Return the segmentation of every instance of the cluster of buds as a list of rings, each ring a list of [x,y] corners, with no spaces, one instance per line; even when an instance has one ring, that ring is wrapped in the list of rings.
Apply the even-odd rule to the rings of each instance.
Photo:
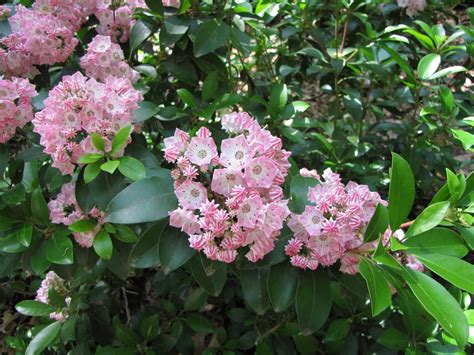
[[[164,139],[164,156],[167,161],[177,166],[172,172],[179,207],[170,213],[170,224],[188,234],[191,247],[203,252],[210,259],[229,263],[235,260],[239,249],[248,248],[246,258],[252,262],[260,260],[274,248],[274,242],[277,238],[289,213],[287,205],[288,201],[283,198],[282,186],[289,167],[288,158],[290,153],[282,149],[282,141],[263,128],[246,113],[231,113],[221,118],[222,128],[233,137],[222,140],[220,156],[215,142],[207,128],[201,128],[192,139],[187,133],[177,129],[174,136]]]

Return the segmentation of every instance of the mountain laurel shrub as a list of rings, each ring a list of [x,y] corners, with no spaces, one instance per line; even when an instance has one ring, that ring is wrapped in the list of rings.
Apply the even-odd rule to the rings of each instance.
[[[474,10],[465,1],[413,0],[296,0],[205,0],[13,0],[0,4],[0,352],[15,354],[249,354],[472,353],[474,341],[474,310],[471,300],[474,289],[474,176],[471,172],[474,148],[473,71]]]

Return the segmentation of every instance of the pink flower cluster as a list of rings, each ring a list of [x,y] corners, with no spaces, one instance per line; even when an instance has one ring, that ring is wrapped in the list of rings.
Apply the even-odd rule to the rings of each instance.
[[[170,225],[177,227],[189,235],[189,242],[191,247],[203,252],[210,259],[229,263],[235,260],[238,248],[249,247],[246,258],[254,263],[274,249],[274,242],[280,233],[284,221],[290,213],[287,205],[288,201],[283,199],[282,185],[289,167],[288,158],[290,153],[282,149],[282,141],[263,128],[246,113],[232,113],[221,118],[222,127],[234,137],[222,140],[220,156],[210,131],[202,127],[192,139],[187,133],[177,129],[174,136],[164,139],[164,156],[167,161],[176,164],[176,168],[172,171],[179,207],[170,213]]]
[[[87,52],[80,60],[81,67],[85,70],[86,74],[90,77],[103,82],[107,77],[111,76],[119,78],[125,78],[135,83],[139,79],[140,75],[127,64],[124,60],[124,54],[121,48],[118,44],[112,42],[110,36],[104,36],[98,35],[89,43]]]
[[[338,175],[327,168],[320,179],[317,174],[303,171],[304,175],[314,177],[319,183],[308,191],[308,201],[312,203],[306,206],[303,214],[293,214],[288,224],[289,228],[294,232],[294,236],[287,245],[285,250],[293,265],[304,269],[308,268],[312,270],[316,269],[319,264],[326,266],[333,265],[336,261],[341,260],[341,271],[352,274],[358,271],[359,256],[351,251],[356,249],[373,248],[374,243],[364,245],[363,238],[365,230],[373,215],[378,204],[386,205],[377,192],[371,192],[367,186],[350,182],[345,186]],[[386,238],[390,235],[388,231]]]
[[[112,140],[117,132],[122,128],[131,125],[133,115],[132,111],[138,107],[138,103],[143,99],[141,93],[133,88],[131,83],[128,79],[108,77],[103,84],[93,79],[89,79],[78,72],[73,75],[63,77],[62,82],[55,87],[49,92],[49,96],[44,102],[45,108],[36,114],[33,122],[35,126],[34,131],[41,135],[41,144],[45,147],[44,151],[52,156],[53,166],[57,168],[64,174],[73,174],[76,164],[82,155],[89,153],[98,153],[92,144],[90,134],[94,132],[102,136],[106,143],[106,148],[110,149]],[[116,156],[122,155],[124,151],[116,152]]]
[[[68,296],[67,296],[69,292],[64,284],[64,280],[57,275],[54,271],[49,271],[43,280],[42,280],[40,288],[37,291],[35,300],[39,302],[51,305],[49,297],[49,293],[51,289],[55,290],[57,294],[65,296],[66,307],[59,310],[53,312],[49,314],[49,317],[57,321],[64,321],[68,318],[69,314],[68,308],[72,299]]]
[[[25,76],[32,77],[40,73],[36,66],[39,65],[51,65],[58,62],[64,62],[74,50],[78,42],[74,36],[74,32],[66,26],[56,17],[49,13],[26,8],[19,4],[16,8],[16,13],[8,19],[12,33],[6,37],[0,39],[0,71],[4,73],[7,77],[14,76]]]
[[[125,43],[129,37],[131,28],[135,22],[132,16],[135,9],[139,7],[144,8],[146,7],[144,0],[101,0],[100,10],[96,12],[96,16],[99,20],[99,24],[96,30],[101,35],[110,36],[113,41]]]
[[[397,0],[397,2],[398,6],[402,8],[406,8],[406,12],[408,16],[412,17],[418,14],[419,11],[423,11],[426,7],[427,5],[426,0]]]
[[[73,235],[76,242],[82,247],[89,248],[92,246],[95,235],[100,231],[100,227],[103,223],[103,219],[104,213],[95,207],[86,215],[81,209],[77,202],[75,195],[75,183],[65,183],[62,187],[60,192],[55,199],[49,201],[48,206],[50,213],[50,218],[53,223],[58,224],[63,224],[68,226],[79,220],[90,218],[97,220],[98,224],[94,229],[88,232],[79,233],[74,231]]]
[[[27,79],[13,78],[10,80],[0,80],[0,144],[6,142],[15,134],[16,128],[20,128],[24,127],[26,123],[30,122],[33,118],[33,112],[31,98],[37,95],[34,85],[30,84]]]
[[[180,6],[180,0],[163,0],[162,2],[164,7],[165,6],[179,8]]]
[[[11,12],[10,8],[4,5],[0,5],[0,21],[2,21],[6,19],[10,16]]]
[[[53,15],[58,19],[68,28],[75,32],[79,30],[82,24],[86,21],[87,17],[97,11],[99,3],[95,0],[36,0],[31,7],[35,10]]]

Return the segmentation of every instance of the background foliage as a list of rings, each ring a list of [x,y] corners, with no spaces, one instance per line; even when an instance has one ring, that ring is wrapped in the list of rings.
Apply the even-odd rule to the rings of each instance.
[[[178,8],[164,7],[161,1],[147,0],[148,9],[137,9],[129,42],[121,44],[129,63],[142,75],[136,86],[146,99],[135,113],[135,122],[143,122],[141,133],[135,133],[125,155],[139,159],[146,169],[133,178],[119,170],[112,174],[102,171],[95,180],[86,184],[81,170],[75,194],[82,209],[96,205],[106,212],[106,222],[92,249],[83,249],[71,241],[71,228],[50,224],[47,203],[69,179],[53,168],[29,125],[0,149],[0,349],[31,353],[45,349],[52,353],[226,353],[398,353],[459,353],[472,351],[474,272],[471,264],[474,245],[474,178],[469,174],[472,166],[473,134],[472,56],[474,52],[474,10],[461,1],[429,1],[426,9],[411,19],[395,2],[371,1],[183,1]],[[169,172],[160,151],[163,138],[172,135],[176,127],[194,132],[203,125],[211,129],[217,141],[222,138],[217,117],[226,111],[242,108],[283,139],[287,149],[292,151],[293,166],[285,185],[295,211],[306,202],[306,183],[298,174],[298,166],[322,170],[328,166],[348,179],[369,185],[389,201],[388,213],[375,214],[374,223],[395,228],[412,219],[405,243],[393,243],[390,251],[379,248],[362,262],[358,276],[343,275],[335,268],[320,268],[315,272],[292,269],[282,249],[291,232],[285,229],[275,250],[257,265],[242,260],[230,265],[212,262],[189,248],[186,236],[168,225],[167,214],[176,204]],[[50,310],[24,300],[33,299],[42,277],[50,269],[66,280],[71,293],[70,317],[63,324],[47,318]],[[77,34],[81,44],[66,62],[46,69],[32,80],[40,94],[34,100],[35,110],[41,110],[49,90],[65,76],[79,70],[78,60],[95,33],[96,20],[92,16]],[[427,268],[425,274],[401,267],[390,254],[416,255]],[[398,290],[393,296],[388,282]],[[7,27],[0,21],[0,32]],[[58,307],[65,301],[58,296]]]

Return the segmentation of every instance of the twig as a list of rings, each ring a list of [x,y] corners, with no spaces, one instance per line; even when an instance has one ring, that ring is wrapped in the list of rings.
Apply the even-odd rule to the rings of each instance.
[[[124,299],[124,303],[126,316],[126,325],[128,325],[129,324],[131,319],[130,314],[130,312],[128,304],[128,299],[126,293],[126,291],[124,287],[121,288]]]
[[[410,221],[406,222],[400,225],[400,229],[404,229],[410,227],[413,223],[415,221]]]

